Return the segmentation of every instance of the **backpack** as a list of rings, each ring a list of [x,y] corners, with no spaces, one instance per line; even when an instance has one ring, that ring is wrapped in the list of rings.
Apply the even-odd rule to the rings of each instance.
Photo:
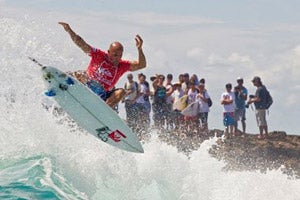
[[[209,97],[207,102],[209,107],[211,107],[213,104],[212,99],[211,101],[211,97],[210,99]]]
[[[266,109],[269,109],[270,107],[273,103],[273,99],[269,91],[266,89]]]
[[[211,107],[213,103],[211,99],[212,98],[208,98],[208,102],[207,102],[209,107]]]

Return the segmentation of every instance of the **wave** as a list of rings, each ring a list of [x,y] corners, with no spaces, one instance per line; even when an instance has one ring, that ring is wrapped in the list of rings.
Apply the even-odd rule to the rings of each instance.
[[[79,200],[88,199],[87,196],[75,189],[71,184],[67,182],[63,176],[56,172],[55,166],[51,157],[42,155],[18,160],[9,160],[5,159],[0,162],[0,198],[3,199],[62,199]]]

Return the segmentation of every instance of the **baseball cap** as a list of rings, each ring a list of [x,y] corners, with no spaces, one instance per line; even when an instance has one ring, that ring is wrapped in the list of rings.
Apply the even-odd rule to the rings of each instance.
[[[261,82],[261,81],[260,77],[256,76],[254,78],[253,76],[252,82]]]
[[[200,81],[199,86],[205,86],[205,85],[202,81],[201,83]]]
[[[172,85],[174,86],[181,86],[181,83],[179,82],[177,82]]]

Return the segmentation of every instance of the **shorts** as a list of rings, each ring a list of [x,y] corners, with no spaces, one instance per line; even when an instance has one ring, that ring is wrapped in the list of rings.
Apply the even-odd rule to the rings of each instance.
[[[264,109],[257,109],[255,112],[257,123],[258,126],[267,126],[266,115],[266,110]]]
[[[242,120],[240,121],[245,121],[246,119],[245,114],[246,116],[246,109],[236,109],[235,112],[235,120],[237,121]]]
[[[88,81],[86,84],[95,94],[97,94],[102,100],[106,101],[111,95],[115,90],[114,89],[110,91],[105,91],[102,85],[97,82],[93,80]]]
[[[231,112],[227,113],[223,113],[223,122],[225,127],[233,125],[235,125],[235,123],[234,112]]]
[[[198,119],[198,116],[184,116],[184,120],[187,121],[198,121],[199,117]]]

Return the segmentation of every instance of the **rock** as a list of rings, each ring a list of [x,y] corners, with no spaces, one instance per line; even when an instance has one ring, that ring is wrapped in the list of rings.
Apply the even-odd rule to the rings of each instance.
[[[257,135],[245,134],[241,136],[229,137],[224,140],[219,139],[217,142],[217,145],[212,146],[209,152],[212,156],[220,160],[224,160],[226,164],[225,169],[228,170],[258,170],[265,172],[269,169],[271,170],[276,169],[280,169],[284,173],[291,177],[300,178],[300,136],[292,135],[288,135],[284,132],[280,131],[274,131],[269,134],[269,138],[261,140],[257,138]]]
[[[175,131],[167,132],[163,132],[159,134],[160,140],[170,145],[177,147],[178,151],[183,153],[189,156],[194,151],[198,150],[202,142],[205,140],[215,136],[219,138],[215,144],[209,150],[209,154],[213,157],[219,160],[223,160],[226,164],[223,170],[234,170],[241,171],[245,170],[250,171],[259,171],[263,173],[267,172],[267,170],[277,170],[279,169],[285,174],[292,178],[300,179],[300,136],[294,135],[289,135],[282,131],[274,131],[269,133],[269,137],[266,139],[258,139],[257,135],[249,134],[243,134],[240,132],[239,136],[233,136],[223,137],[223,131],[215,129],[205,133],[196,134],[192,133],[191,134],[179,133]]]

